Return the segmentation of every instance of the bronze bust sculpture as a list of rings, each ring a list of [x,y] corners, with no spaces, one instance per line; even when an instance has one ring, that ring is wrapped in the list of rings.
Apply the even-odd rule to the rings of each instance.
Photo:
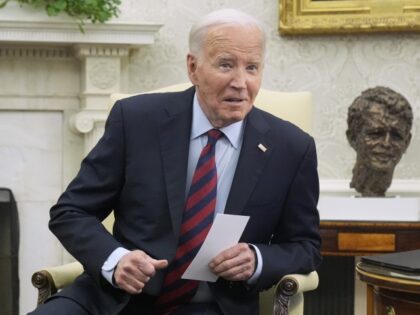
[[[411,107],[407,100],[400,94],[387,87],[375,87],[363,91],[361,95],[357,97],[348,109],[348,129],[346,133],[348,141],[357,153],[357,157],[350,186],[363,196],[384,196],[391,183],[395,167],[410,143],[413,114]]]

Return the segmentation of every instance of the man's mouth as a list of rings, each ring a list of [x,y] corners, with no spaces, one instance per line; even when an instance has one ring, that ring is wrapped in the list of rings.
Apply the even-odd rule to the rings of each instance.
[[[392,160],[393,160],[394,156],[392,154],[383,152],[375,152],[373,155],[375,159],[381,162],[388,162]]]
[[[244,101],[246,99],[241,98],[237,98],[233,97],[231,98],[225,98],[225,101],[231,103],[240,103]]]

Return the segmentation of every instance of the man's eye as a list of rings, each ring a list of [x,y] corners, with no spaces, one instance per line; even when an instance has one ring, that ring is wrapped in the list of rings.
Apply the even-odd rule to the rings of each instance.
[[[395,131],[391,131],[391,133],[390,134],[392,138],[398,140],[402,140],[403,138],[402,134],[399,134],[401,133]]]
[[[258,70],[258,66],[256,65],[250,65],[246,68],[250,71],[254,71]]]
[[[381,131],[379,130],[371,130],[366,133],[369,135],[377,135],[381,134]]]
[[[220,66],[220,68],[224,69],[228,69],[232,68],[231,64],[227,63],[221,63]]]
[[[383,136],[384,134],[385,133],[381,130],[377,129],[373,130],[371,130],[366,133],[367,135],[368,136],[372,138],[378,138]]]

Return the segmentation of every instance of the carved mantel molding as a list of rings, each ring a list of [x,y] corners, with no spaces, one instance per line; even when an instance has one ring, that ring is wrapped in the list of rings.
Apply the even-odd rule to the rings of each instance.
[[[90,151],[104,132],[105,122],[108,115],[108,110],[96,110],[84,109],[71,117],[69,123],[70,127],[73,132],[85,134],[84,149],[86,153]]]
[[[45,14],[44,10],[39,10],[29,6],[21,6],[16,2],[9,2],[6,6],[0,10],[0,44],[7,43],[33,44],[62,45],[89,44],[99,45],[106,44],[137,47],[154,43],[154,36],[163,24],[148,22],[126,22],[115,20],[109,22],[105,24],[97,23],[85,23],[84,27],[84,33],[81,32],[75,19],[62,15],[55,17],[50,17]]]
[[[81,61],[80,110],[69,122],[71,129],[75,132],[84,134],[85,140],[85,153],[90,150],[102,134],[106,117],[108,113],[108,99],[110,94],[123,91],[122,83],[128,74],[125,66],[128,62],[128,57],[131,51],[154,43],[155,35],[163,24],[144,22],[126,22],[114,21],[104,24],[85,23],[83,34],[75,21],[65,16],[57,17],[48,17],[36,10],[25,7],[19,8],[16,3],[10,3],[0,11],[0,56],[15,57],[35,56],[48,58],[55,57],[76,57]]]
[[[56,45],[91,44],[100,45],[106,44],[113,45],[137,47],[154,43],[154,36],[161,26],[161,24],[145,23],[112,22],[105,24],[86,24],[84,27],[84,34],[80,31],[75,21],[36,21],[2,20],[0,17],[0,42],[5,43],[26,43]]]

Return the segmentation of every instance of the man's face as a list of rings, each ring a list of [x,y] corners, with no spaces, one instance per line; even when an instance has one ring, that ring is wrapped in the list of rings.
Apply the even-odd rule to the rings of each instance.
[[[197,96],[203,111],[214,127],[220,128],[244,119],[251,109],[261,84],[264,54],[262,46],[262,34],[256,27],[224,26],[211,27],[204,41],[204,46],[199,56],[188,55],[187,62],[190,80],[196,87]]]
[[[411,137],[408,128],[399,118],[394,115],[390,115],[386,109],[380,104],[374,103],[369,108],[364,119],[365,123],[357,139],[356,150],[364,162],[371,168],[380,171],[384,171],[393,170],[407,148]]]

